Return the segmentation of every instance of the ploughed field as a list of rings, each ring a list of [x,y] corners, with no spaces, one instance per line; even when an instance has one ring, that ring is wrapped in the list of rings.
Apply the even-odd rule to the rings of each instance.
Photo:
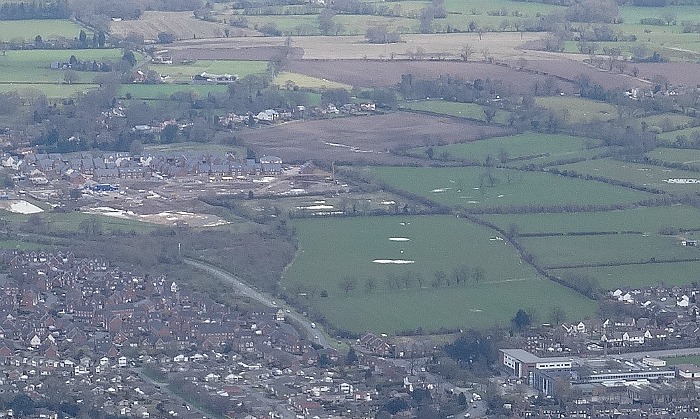
[[[494,127],[466,120],[461,121],[453,118],[400,112],[381,115],[342,117],[309,121],[298,121],[272,126],[266,126],[242,132],[241,137],[252,148],[282,157],[286,161],[301,161],[312,160],[326,162],[352,162],[361,161],[386,164],[391,164],[416,161],[412,159],[388,153],[391,149],[416,147],[432,142],[454,143],[510,133],[507,128]]]

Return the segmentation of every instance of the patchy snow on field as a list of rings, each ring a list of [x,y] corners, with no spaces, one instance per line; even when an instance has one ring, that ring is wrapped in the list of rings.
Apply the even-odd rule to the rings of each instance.
[[[2,201],[2,209],[4,209],[14,213],[27,214],[31,214],[40,213],[44,211],[39,207],[24,200],[11,200],[9,201]]]
[[[390,237],[389,239],[390,241],[401,242],[405,242],[410,241],[410,238],[400,237]]]
[[[296,209],[303,210],[329,210],[335,208],[331,205],[326,205],[318,204],[320,205],[302,206],[297,206]]]
[[[159,213],[149,214],[137,214],[129,210],[124,210],[108,207],[94,207],[83,212],[90,214],[96,214],[118,218],[127,219],[163,225],[170,225],[183,224],[190,225],[194,227],[214,227],[229,224],[230,222],[212,214],[199,214],[183,211],[164,211]]]
[[[374,262],[372,263],[385,264],[413,264],[416,262],[412,260],[392,259],[376,259],[372,261]]]

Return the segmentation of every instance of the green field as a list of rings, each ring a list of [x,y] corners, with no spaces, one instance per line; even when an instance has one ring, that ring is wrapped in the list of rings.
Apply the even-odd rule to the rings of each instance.
[[[503,137],[497,137],[465,143],[434,147],[434,156],[440,156],[446,153],[451,157],[483,162],[490,156],[496,161],[501,157],[509,159],[518,159],[517,164],[536,163],[546,158],[554,160],[570,158],[579,155],[582,150],[597,146],[600,143],[596,140],[560,134],[555,135],[529,132],[527,133]],[[419,153],[424,154],[425,148],[421,148]]]
[[[33,43],[37,35],[40,35],[44,41],[55,40],[61,38],[73,39],[78,38],[80,31],[83,27],[69,20],[59,19],[43,19],[39,20],[15,20],[3,21],[0,27],[0,41],[26,42]],[[92,36],[91,31],[87,30],[89,40]]]
[[[512,225],[517,226],[518,232],[522,234],[545,233],[602,232],[624,232],[634,231],[653,234],[659,233],[662,229],[675,228],[683,231],[700,229],[700,209],[688,206],[675,205],[666,207],[642,207],[633,209],[601,212],[569,214],[565,213],[551,214],[510,214],[486,215],[481,217],[494,224],[503,230],[507,230]]]
[[[472,103],[462,103],[437,100],[427,100],[423,101],[411,101],[402,103],[401,107],[414,110],[429,112],[451,116],[480,120],[481,121],[486,121],[484,110],[489,109],[495,109]],[[493,118],[493,122],[504,125],[508,123],[510,112],[497,110]]]
[[[673,131],[684,128],[695,119],[686,115],[667,113],[640,118],[637,120],[640,124],[644,122],[650,126],[655,126],[660,128],[665,132]]]
[[[547,309],[546,301],[551,301],[567,310],[572,318],[591,315],[593,303],[567,289],[540,279],[530,267],[520,261],[515,250],[503,241],[494,239],[492,230],[451,216],[392,216],[384,217],[307,220],[294,221],[299,239],[299,250],[295,259],[284,275],[281,286],[293,292],[307,292],[311,302],[334,326],[358,332],[367,330],[393,332],[408,328],[422,327],[426,330],[435,330],[441,327],[488,327],[497,323],[506,325],[518,307],[535,307]],[[466,284],[444,284],[436,289],[431,284],[437,271],[443,271],[449,275],[453,269],[462,266],[484,269],[483,279],[478,284],[471,276]],[[409,287],[388,287],[388,278],[402,278],[405,273],[412,273]],[[340,286],[344,277],[356,278],[357,288],[347,293]],[[402,260],[415,262],[402,264],[380,264],[373,260]],[[366,289],[367,278],[374,278],[377,285],[370,290]],[[494,259],[500,260],[498,264],[482,263]],[[328,292],[328,297],[319,297],[322,290]],[[449,242],[451,246],[439,246]]]
[[[76,232],[80,231],[80,223],[92,217],[96,217],[100,222],[104,232],[129,232],[134,231],[142,233],[150,231],[158,227],[154,224],[107,216],[95,215],[78,212],[69,212],[65,213],[55,212],[44,212],[38,214],[44,221],[47,225],[50,231],[57,231]],[[18,214],[0,210],[0,217],[4,220],[8,221],[14,224],[24,223],[29,219],[29,215]]]
[[[155,85],[145,84],[129,84],[120,86],[118,93],[120,97],[125,97],[128,95],[135,99],[158,99],[169,98],[172,94],[180,92],[191,92],[197,97],[204,97],[209,93],[226,93],[227,87],[223,85],[205,85],[165,84],[159,84]]]
[[[693,193],[700,190],[700,184],[687,184],[669,183],[664,181],[671,179],[700,179],[700,174],[693,172],[635,163],[622,162],[611,159],[598,159],[594,160],[560,166],[557,169],[573,171],[581,174],[601,177],[618,180],[631,183],[635,185],[653,188],[669,192],[686,193]]]
[[[700,250],[694,247],[682,246],[680,239],[670,236],[630,234],[617,234],[613,235],[577,236],[529,237],[521,237],[520,242],[527,250],[536,256],[540,264],[550,267],[562,267],[599,264],[634,262],[647,262],[652,259],[661,260],[700,258]]]
[[[646,154],[652,158],[671,163],[679,163],[691,166],[700,170],[700,150],[667,148],[656,148],[656,149]]]
[[[0,83],[0,92],[16,92],[22,97],[34,97],[39,95],[43,95],[51,99],[56,99],[70,97],[80,93],[85,93],[98,87],[98,84],[49,84],[27,83]]]
[[[0,83],[27,83],[39,85],[38,82],[45,83],[64,83],[64,70],[52,70],[50,66],[52,62],[57,61],[67,62],[72,54],[80,61],[118,61],[121,57],[123,52],[119,49],[89,49],[85,50],[11,50],[0,56]],[[92,82],[95,77],[101,73],[94,72],[78,72],[81,82]]]
[[[295,86],[302,88],[318,90],[329,89],[342,89],[351,90],[352,86],[345,84],[296,73],[286,72],[281,72],[274,78],[274,83],[284,88],[289,81]]]
[[[558,113],[566,122],[573,123],[589,123],[597,120],[606,121],[617,118],[616,110],[614,106],[607,103],[578,97],[560,96],[551,96],[549,97],[539,97],[535,100],[537,105],[548,109]]]
[[[194,76],[205,72],[211,74],[216,74],[220,75],[224,74],[237,75],[241,77],[254,74],[263,74],[267,68],[267,61],[249,61],[227,60],[197,60],[196,62],[189,64],[157,65],[151,65],[150,69],[157,71],[164,76],[169,76],[168,80],[173,82],[190,81]]]
[[[681,136],[685,136],[687,140],[692,140],[693,136],[700,135],[700,127],[693,127],[685,129],[667,132],[658,135],[659,139],[664,141],[671,142],[671,143],[676,141],[677,137]]]
[[[690,356],[686,356],[666,357],[662,358],[667,362],[668,365],[691,364],[695,365],[700,366],[700,356],[696,355],[692,355]]]
[[[619,287],[636,288],[663,284],[669,286],[681,286],[690,284],[698,279],[696,274],[700,268],[700,262],[677,262],[673,263],[652,263],[633,265],[562,269],[552,269],[548,273],[561,277],[580,275],[596,279],[600,287],[607,290],[613,290]],[[695,250],[700,254],[700,250]]]
[[[490,169],[495,186],[489,187],[488,170],[482,167],[448,168],[382,167],[373,167],[366,170],[394,187],[425,197],[442,204],[469,209],[532,205],[553,206],[570,204],[589,205],[606,205],[615,203],[634,202],[651,198],[651,194],[613,186],[598,182],[571,178],[540,172],[528,172],[506,169]]]

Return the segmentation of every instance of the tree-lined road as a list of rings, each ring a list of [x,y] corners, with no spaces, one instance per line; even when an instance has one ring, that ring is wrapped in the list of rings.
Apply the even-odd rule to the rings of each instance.
[[[258,291],[246,284],[239,278],[226,271],[206,262],[189,258],[183,258],[183,262],[189,265],[204,271],[217,278],[231,285],[238,292],[242,295],[257,301],[262,304],[271,307],[283,308],[286,311],[285,316],[292,319],[305,329],[309,337],[313,342],[326,348],[331,346],[322,330],[303,315],[297,312],[291,307],[284,305],[278,304],[273,297]]]

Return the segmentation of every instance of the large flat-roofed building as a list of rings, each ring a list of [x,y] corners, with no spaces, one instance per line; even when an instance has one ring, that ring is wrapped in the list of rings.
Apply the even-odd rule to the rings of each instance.
[[[529,384],[532,379],[535,370],[567,370],[573,368],[573,359],[568,357],[539,357],[521,349],[499,349],[500,364],[513,375],[519,378],[526,379]]]

